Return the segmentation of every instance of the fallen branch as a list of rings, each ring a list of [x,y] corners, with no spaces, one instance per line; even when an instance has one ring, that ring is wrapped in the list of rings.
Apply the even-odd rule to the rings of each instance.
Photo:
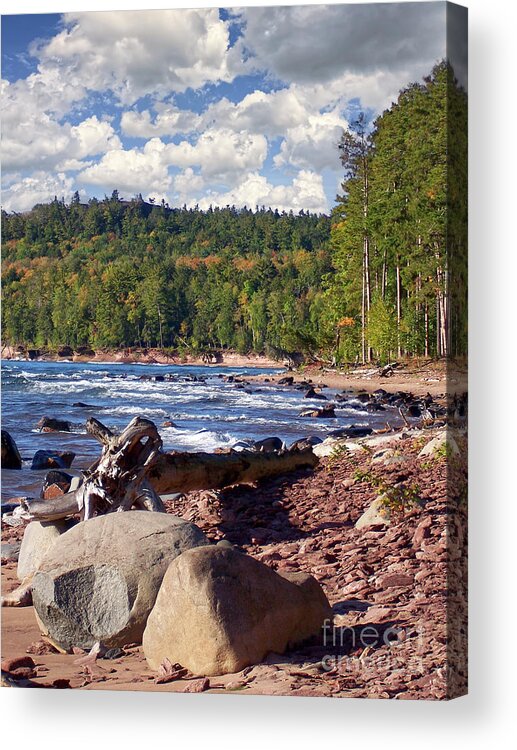
[[[117,511],[128,511],[134,508],[158,512],[166,512],[159,494],[207,489],[218,489],[234,484],[255,482],[263,478],[282,475],[300,468],[316,466],[318,460],[311,448],[260,452],[246,451],[236,452],[230,451],[218,454],[198,453],[162,453],[162,442],[155,425],[152,421],[138,417],[133,419],[120,435],[116,435],[98,420],[91,418],[86,422],[86,429],[102,446],[101,456],[84,474],[84,483],[73,492],[47,500],[28,498],[22,499],[19,515],[27,520],[52,521],[79,514],[84,521],[96,515]]]

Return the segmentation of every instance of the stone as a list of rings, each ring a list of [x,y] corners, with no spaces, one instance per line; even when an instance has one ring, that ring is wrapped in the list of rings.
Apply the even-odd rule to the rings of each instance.
[[[98,516],[79,523],[57,539],[32,580],[33,600],[38,620],[43,632],[57,646],[68,651],[74,646],[89,650],[98,640],[108,648],[121,647],[128,643],[140,643],[148,616],[153,606],[164,575],[170,563],[185,550],[207,543],[206,537],[197,526],[173,515],[143,511],[129,511]]]
[[[32,459],[31,470],[41,470],[51,468],[59,469],[60,468],[70,468],[76,454],[72,451],[64,452],[60,452],[45,450],[38,450]]]
[[[44,479],[41,492],[41,495],[45,500],[47,491],[52,487],[58,487],[61,491],[61,495],[69,491],[73,476],[61,470],[51,470],[46,475]]]
[[[71,424],[67,421],[45,416],[36,424],[40,431],[47,432],[70,432],[71,428]]]
[[[381,585],[383,588],[398,587],[403,587],[412,585],[414,581],[414,577],[410,575],[400,574],[395,573],[384,576],[381,581]]]
[[[360,530],[372,526],[385,526],[390,525],[390,514],[389,509],[384,506],[382,495],[371,503],[367,509],[355,523],[355,528]]]
[[[4,430],[1,430],[1,469],[9,469],[20,470],[22,467],[22,460],[16,443],[8,431]]]
[[[326,597],[317,581],[310,575],[303,573],[281,575],[252,557],[238,551],[217,546],[191,549],[177,558],[169,567],[165,575],[154,607],[149,617],[143,640],[143,650],[150,668],[156,671],[165,658],[186,667],[194,674],[206,676],[238,672],[247,666],[258,663],[270,652],[282,653],[290,646],[319,634],[326,619],[331,621],[332,613]]]
[[[58,350],[57,355],[60,357],[64,357],[69,358],[73,356],[74,354],[74,350],[69,346],[64,346],[59,349]]]
[[[16,542],[12,543],[1,542],[1,558],[2,564],[9,561],[18,560],[19,555],[20,551],[20,543]]]
[[[53,546],[56,540],[71,527],[66,521],[45,522],[33,521],[27,525],[24,533],[18,559],[17,574],[18,580],[23,581],[33,575],[39,567],[45,556]]]
[[[13,673],[20,669],[26,668],[30,669],[34,669],[36,665],[32,657],[24,655],[25,656],[21,656],[3,660],[1,663],[1,670],[8,673]]]
[[[419,458],[427,457],[435,455],[438,451],[443,450],[447,454],[457,455],[460,453],[458,445],[456,441],[452,435],[450,430],[443,430],[441,433],[427,443],[422,449],[418,455]]]

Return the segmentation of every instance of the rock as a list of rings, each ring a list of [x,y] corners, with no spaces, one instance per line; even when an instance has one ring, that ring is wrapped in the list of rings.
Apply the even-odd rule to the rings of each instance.
[[[294,381],[294,377],[292,376],[284,376],[277,381],[278,385],[292,385]]]
[[[308,389],[304,395],[304,398],[327,400],[327,397],[324,395],[315,391],[316,390],[312,387]]]
[[[361,451],[361,446],[359,443],[347,442],[343,439],[327,438],[320,444],[313,446],[313,453],[320,458],[332,456],[336,452],[341,450],[356,451]]]
[[[70,524],[64,521],[48,522],[43,522],[33,521],[27,525],[24,533],[18,558],[17,577],[21,582],[33,575],[39,567],[44,558],[53,546],[56,540],[64,533],[69,530]]]
[[[16,542],[12,543],[1,542],[1,559],[2,563],[9,561],[18,560],[19,555],[20,551],[20,543]]]
[[[169,564],[186,549],[207,544],[206,538],[197,526],[171,515],[144,511],[132,511],[104,515],[79,523],[58,539],[34,576],[32,585],[34,605],[43,633],[61,648],[68,650],[74,645],[89,650],[97,640],[110,648],[141,641],[147,618],[154,604],[162,579]]]
[[[45,450],[38,450],[32,459],[31,470],[41,470],[49,468],[70,468],[76,454],[72,451],[64,452],[60,452]]]
[[[357,438],[365,437],[369,435],[373,432],[372,428],[368,426],[362,426],[350,425],[352,426],[337,429],[332,431],[328,436],[338,438],[340,437]]]
[[[367,509],[358,520],[355,525],[355,529],[363,529],[371,526],[386,525],[390,525],[390,514],[388,508],[385,507],[383,503],[383,495],[373,501]]]
[[[299,416],[302,417],[325,418],[335,418],[336,416],[334,409],[335,409],[334,404],[330,404],[320,409],[311,409],[302,411]]]
[[[424,540],[429,537],[430,533],[430,528],[432,524],[432,516],[426,516],[420,522],[417,527],[413,535],[412,540],[412,547],[417,550],[421,545]]]
[[[74,354],[74,350],[69,346],[63,346],[58,350],[57,355],[60,357],[69,358],[73,356]]]
[[[252,450],[256,452],[271,452],[278,451],[282,450],[285,446],[283,442],[280,438],[276,437],[270,437],[255,442],[253,443]]]
[[[11,469],[18,470],[22,468],[22,460],[16,443],[7,430],[1,430],[1,469]]]
[[[249,665],[259,662],[270,652],[283,653],[288,646],[318,635],[325,620],[332,617],[330,606],[320,586],[313,577],[303,573],[280,575],[259,561],[239,551],[216,546],[188,550],[177,558],[167,570],[154,607],[149,617],[143,640],[144,653],[151,669],[156,671],[166,657],[173,663],[179,663],[197,675],[213,675],[237,672]]]
[[[37,427],[43,432],[70,432],[71,428],[71,424],[67,421],[45,416],[37,423]]]
[[[86,356],[91,357],[95,356],[95,351],[89,347],[87,346],[80,346],[75,349],[75,354],[81,356]]]
[[[425,445],[418,455],[419,458],[431,456],[435,455],[438,451],[443,450],[445,455],[458,455],[460,452],[456,441],[452,435],[450,430],[444,430]]]
[[[32,585],[30,580],[24,582],[15,589],[4,596],[1,597],[1,607],[24,607],[32,605]]]
[[[306,438],[302,438],[295,441],[289,446],[289,450],[303,450],[320,444],[324,441],[320,437],[316,436],[307,436]]]
[[[410,575],[398,574],[393,574],[387,575],[381,580],[381,585],[383,588],[398,587],[404,587],[412,585],[414,581],[414,577]]]
[[[34,669],[36,665],[34,661],[30,656],[25,655],[23,656],[6,659],[1,662],[1,670],[8,673],[12,673],[20,669],[25,668]]]
[[[41,497],[45,499],[51,499],[59,494],[64,494],[70,490],[73,476],[65,472],[57,470],[52,470],[47,473],[44,479],[41,492]]]

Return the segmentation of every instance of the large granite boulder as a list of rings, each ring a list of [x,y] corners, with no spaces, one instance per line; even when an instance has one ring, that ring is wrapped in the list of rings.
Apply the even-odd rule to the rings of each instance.
[[[148,615],[153,606],[164,575],[170,563],[185,550],[207,543],[206,536],[194,525],[172,515],[142,511],[130,511],[99,516],[78,524],[57,540],[34,575],[32,586],[34,606],[43,631],[60,649],[69,650],[73,646],[89,649],[95,642],[100,641],[110,647],[121,646],[130,642],[141,642]]]
[[[69,529],[71,524],[63,520],[64,521],[46,522],[31,521],[25,529],[19,553],[17,569],[17,577],[21,582],[34,574],[58,538]]]
[[[22,468],[22,460],[16,443],[8,431],[4,430],[1,430],[1,469],[11,469],[18,470]]]
[[[280,575],[259,561],[234,549],[217,545],[189,550],[176,559],[167,570],[144,633],[143,642],[144,652],[150,668],[157,671],[165,657],[199,675],[212,675],[236,672],[263,659],[268,652],[283,653],[287,647],[319,634],[324,621],[332,617],[329,604],[320,586],[314,578],[304,573]]]

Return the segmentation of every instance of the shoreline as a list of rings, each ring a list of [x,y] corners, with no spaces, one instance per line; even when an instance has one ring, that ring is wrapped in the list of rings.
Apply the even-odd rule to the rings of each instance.
[[[291,648],[283,655],[275,654],[240,672],[210,677],[204,689],[210,692],[233,692],[237,686],[241,694],[308,695],[312,696],[444,699],[449,688],[444,678],[446,666],[452,667],[451,685],[461,684],[463,665],[458,657],[464,635],[453,628],[450,645],[444,590],[448,584],[456,593],[458,624],[467,610],[463,582],[466,567],[465,504],[460,499],[465,470],[466,438],[461,432],[455,437],[461,450],[452,464],[439,449],[424,457],[422,449],[445,432],[443,428],[413,432],[352,442],[371,446],[373,450],[355,450],[326,458],[312,471],[299,470],[286,477],[265,479],[256,485],[227,487],[208,503],[205,491],[196,491],[166,500],[166,512],[195,522],[213,544],[223,539],[280,573],[305,571],[317,578],[333,608],[333,632],[337,637],[337,646],[311,642]],[[191,678],[185,676],[161,685],[147,663],[141,645],[127,644],[116,659],[96,661],[88,673],[77,661],[78,654],[57,653],[41,633],[32,606],[4,608],[2,631],[3,659],[32,655],[35,664],[34,673],[24,684],[40,688],[105,689],[169,692],[190,692]],[[375,483],[367,479],[373,472],[393,486],[402,479],[410,485],[417,480],[424,503],[392,518],[390,523],[359,528],[356,524],[378,495]],[[381,640],[375,648],[356,647],[342,636],[371,627],[381,634],[395,622],[402,636],[395,646]],[[15,552],[2,560],[2,594],[7,594],[18,585]],[[3,544],[20,545],[24,527],[3,527]],[[456,497],[455,523],[447,536],[447,519],[451,493]],[[331,655],[333,668],[321,667]],[[449,554],[456,562],[456,567],[448,568]],[[415,632],[420,640],[415,654]]]
[[[198,366],[221,368],[227,367],[273,369],[284,370],[280,373],[268,375],[258,374],[246,376],[251,380],[274,383],[287,375],[292,376],[295,383],[309,381],[316,386],[344,390],[372,392],[381,388],[390,393],[398,391],[408,391],[417,396],[429,394],[434,397],[464,393],[468,391],[468,374],[466,368],[452,362],[448,363],[443,360],[414,360],[402,363],[394,371],[391,377],[381,377],[379,368],[372,365],[354,367],[345,371],[318,364],[303,365],[295,370],[290,369],[287,362],[252,353],[242,354],[232,351],[215,353],[210,360],[202,356],[171,354],[158,349],[107,349],[85,354],[72,354],[68,356],[60,356],[55,352],[47,352],[35,357],[22,357],[15,347],[4,346],[2,350],[2,361],[27,361],[123,365],[153,365],[181,367]]]

